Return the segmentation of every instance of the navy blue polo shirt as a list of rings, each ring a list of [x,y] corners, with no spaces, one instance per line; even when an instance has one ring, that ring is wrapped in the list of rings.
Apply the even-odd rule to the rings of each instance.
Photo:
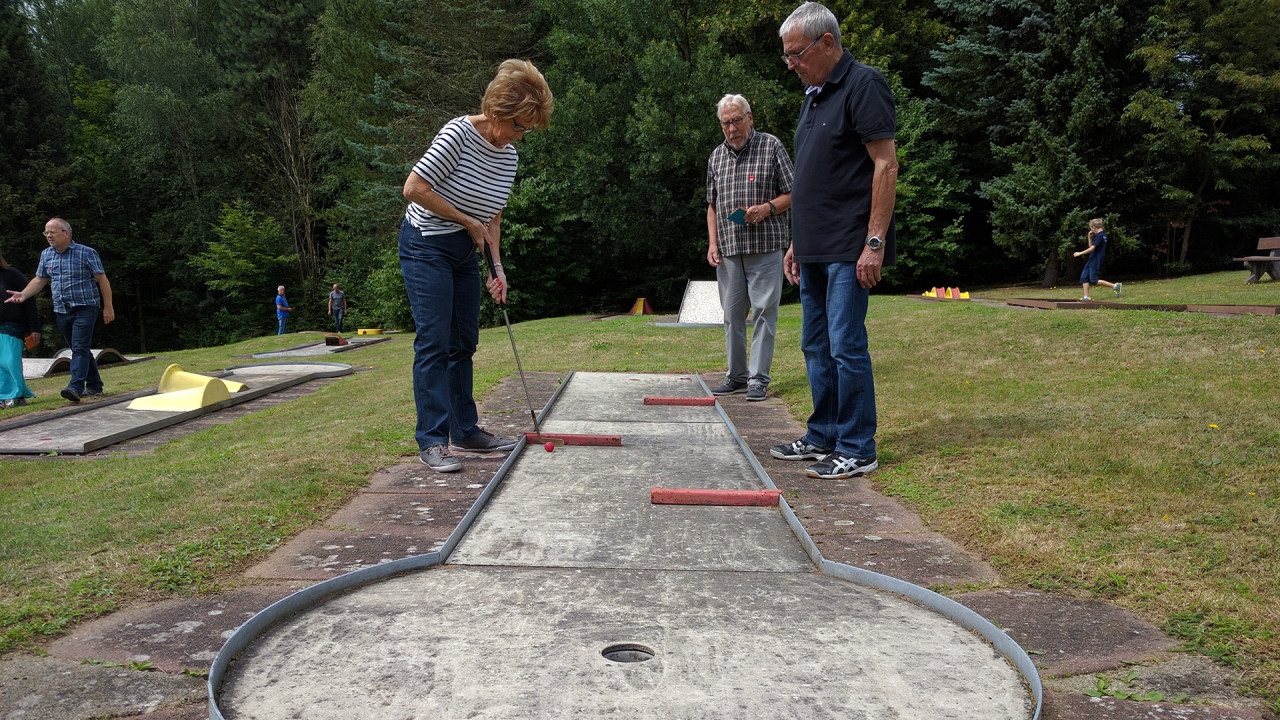
[[[792,245],[796,262],[856,262],[863,250],[869,222],[874,163],[864,145],[869,142],[896,136],[896,108],[890,88],[880,71],[859,62],[846,50],[820,90],[811,89],[805,97],[795,135],[795,172],[792,195]],[[885,238],[884,267],[896,263],[895,224],[891,219]]]

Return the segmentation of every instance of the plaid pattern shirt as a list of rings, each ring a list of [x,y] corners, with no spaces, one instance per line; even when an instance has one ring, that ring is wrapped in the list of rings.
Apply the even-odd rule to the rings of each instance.
[[[50,281],[55,313],[64,314],[74,307],[87,306],[98,307],[101,303],[101,296],[95,275],[105,273],[100,257],[94,249],[72,242],[63,253],[59,253],[52,247],[45,248],[42,253],[36,275]]]
[[[716,208],[717,236],[719,252],[723,256],[767,253],[785,249],[789,241],[789,224],[782,214],[771,216],[756,224],[739,224],[728,219],[736,208],[763,204],[791,191],[793,179],[793,164],[783,145],[775,136],[754,130],[740,151],[736,151],[723,141],[712,153],[708,163],[706,184],[707,202]]]

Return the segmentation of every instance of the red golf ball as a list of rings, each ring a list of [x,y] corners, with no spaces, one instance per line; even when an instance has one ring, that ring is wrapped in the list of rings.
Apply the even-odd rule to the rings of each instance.
[[[544,448],[549,453],[554,451],[555,445],[553,441],[549,441],[545,443]]]

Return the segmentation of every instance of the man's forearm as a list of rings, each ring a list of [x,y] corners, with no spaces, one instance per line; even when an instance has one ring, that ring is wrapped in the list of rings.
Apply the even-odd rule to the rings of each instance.
[[[112,290],[108,279],[105,274],[98,274],[97,279],[99,288],[102,299],[104,309],[113,309],[113,301]]]
[[[37,276],[31,279],[23,290],[15,297],[19,298],[14,302],[24,302],[29,299],[38,295],[44,288],[48,284],[48,280]]]
[[[895,144],[891,138],[867,143],[867,149],[875,164],[872,183],[870,215],[868,223],[868,237],[872,236],[884,238],[891,221],[896,201],[896,189],[898,170]]]

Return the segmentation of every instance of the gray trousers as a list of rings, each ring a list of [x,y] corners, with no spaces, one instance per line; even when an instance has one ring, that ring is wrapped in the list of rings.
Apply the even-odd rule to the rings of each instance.
[[[728,365],[727,378],[733,381],[767,385],[771,379],[769,373],[774,352],[778,307],[784,280],[783,271],[783,250],[762,254],[748,254],[724,257],[717,269],[718,288],[723,311]],[[748,310],[753,314],[753,332],[749,366],[746,343],[746,322]]]

